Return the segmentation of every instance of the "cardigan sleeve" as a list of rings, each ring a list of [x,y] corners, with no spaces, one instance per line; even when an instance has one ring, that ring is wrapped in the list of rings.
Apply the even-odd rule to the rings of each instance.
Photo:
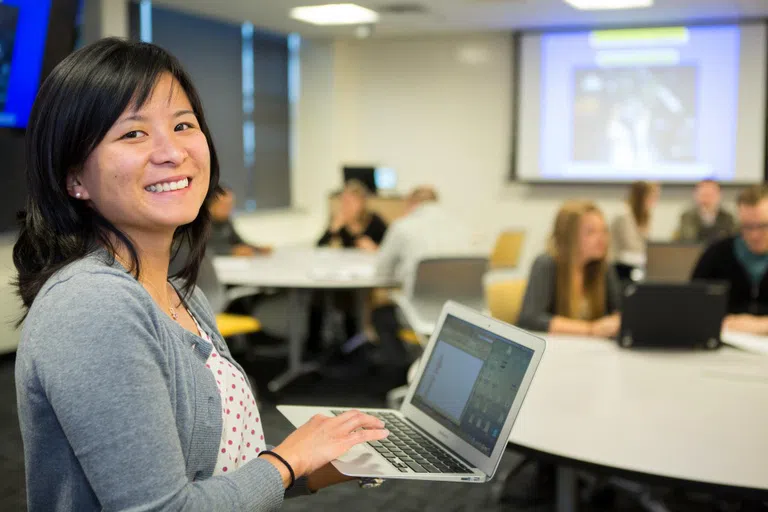
[[[26,396],[19,406],[26,456],[35,456],[34,443],[51,442],[52,433],[39,431],[30,420],[45,412],[54,416],[64,434],[58,442],[68,444],[104,510],[169,511],[198,511],[221,510],[274,511],[282,506],[284,491],[279,471],[266,460],[256,459],[230,474],[197,481],[188,479],[171,400],[171,369],[153,320],[150,299],[140,297],[120,280],[130,278],[104,273],[77,274],[52,287],[35,307],[26,342],[17,380]]]

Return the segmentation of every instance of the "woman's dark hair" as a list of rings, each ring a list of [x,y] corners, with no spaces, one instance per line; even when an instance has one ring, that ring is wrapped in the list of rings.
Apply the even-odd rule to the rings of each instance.
[[[176,276],[182,280],[184,294],[188,295],[195,286],[211,223],[207,206],[218,190],[219,164],[198,93],[177,59],[158,46],[107,37],[69,55],[52,72],[40,88],[30,116],[26,137],[26,176],[28,192],[25,211],[19,212],[20,233],[12,253],[18,275],[15,285],[27,312],[45,282],[58,270],[103,246],[115,257],[114,238],[126,247],[131,257],[131,271],[138,280],[140,271],[136,247],[128,237],[84,201],[74,199],[67,193],[67,177],[70,172],[80,170],[88,157],[127,108],[139,109],[147,101],[160,77],[168,72],[187,95],[202,131],[206,136],[210,153],[210,181],[205,203],[194,221],[177,229],[174,235],[173,254],[183,243],[189,248],[185,261]]]

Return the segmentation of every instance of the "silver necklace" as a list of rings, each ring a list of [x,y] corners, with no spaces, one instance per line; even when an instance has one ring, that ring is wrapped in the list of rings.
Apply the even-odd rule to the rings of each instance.
[[[175,307],[172,305],[171,296],[170,292],[167,296],[168,307],[171,317],[174,321],[178,322],[178,314]],[[157,288],[149,282],[144,282],[138,281],[143,285],[147,285],[151,287],[159,296],[161,295]],[[127,269],[129,268],[124,261],[120,257],[115,254],[115,259],[122,265]],[[166,280],[166,286],[171,285]]]

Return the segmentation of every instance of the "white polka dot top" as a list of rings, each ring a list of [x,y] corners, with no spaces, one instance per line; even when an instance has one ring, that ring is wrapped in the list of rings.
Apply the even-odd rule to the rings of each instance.
[[[244,377],[236,367],[220,356],[210,338],[193,316],[201,338],[212,344],[212,350],[206,362],[206,368],[209,368],[215,377],[222,404],[222,435],[213,476],[231,472],[258,456],[260,452],[266,449],[261,421],[255,399]]]

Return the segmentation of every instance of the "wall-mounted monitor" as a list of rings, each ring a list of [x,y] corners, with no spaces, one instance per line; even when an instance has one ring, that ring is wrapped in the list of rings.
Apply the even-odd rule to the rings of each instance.
[[[0,127],[25,128],[41,80],[51,11],[51,0],[4,0],[0,5]]]

